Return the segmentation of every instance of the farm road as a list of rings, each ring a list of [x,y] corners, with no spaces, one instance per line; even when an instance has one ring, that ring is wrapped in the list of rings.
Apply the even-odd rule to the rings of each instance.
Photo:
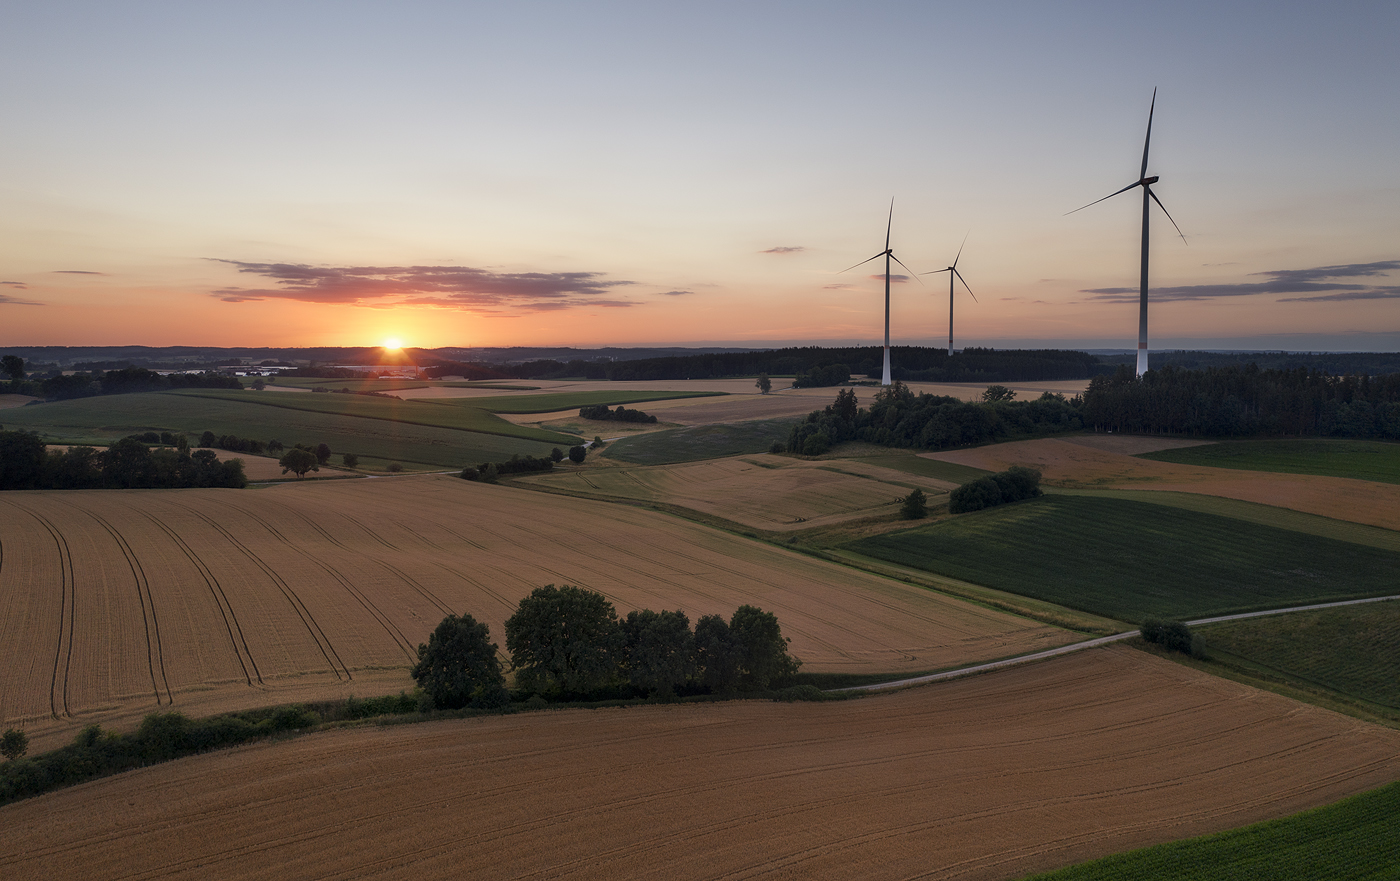
[[[1127,639],[1139,635],[1141,630],[1132,630],[1043,651],[982,664],[916,677],[877,684],[830,690],[834,692],[876,692],[900,689],[949,680],[1042,660]],[[1377,602],[1400,600],[1400,595],[1387,596],[1309,605],[1191,620],[1184,623],[1195,626],[1260,617]]]

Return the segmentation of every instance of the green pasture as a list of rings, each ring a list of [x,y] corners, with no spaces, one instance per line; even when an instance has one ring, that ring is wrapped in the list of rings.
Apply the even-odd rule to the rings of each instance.
[[[1306,687],[1319,688],[1400,711],[1400,601],[1389,601],[1214,624],[1192,629],[1212,659],[1233,666],[1242,661],[1245,672],[1256,672]]]
[[[604,390],[593,391],[564,392],[529,395],[474,398],[440,399],[444,405],[482,408],[494,413],[528,414],[533,413],[548,413],[587,406],[606,405],[613,406],[664,400],[725,395],[723,392],[693,391],[682,391]]]
[[[673,464],[769,451],[775,441],[786,441],[792,427],[801,417],[783,418],[696,426],[665,430],[617,440],[607,445],[603,456],[620,461],[642,465]]]
[[[364,465],[393,462],[437,468],[457,468],[486,461],[502,461],[514,454],[539,456],[562,444],[434,425],[418,424],[305,409],[271,406],[247,400],[254,395],[279,395],[275,392],[232,392],[225,397],[164,392],[93,397],[5,410],[3,423],[7,429],[35,430],[49,442],[105,445],[130,434],[151,431],[169,431],[198,437],[203,431],[267,441],[275,438],[286,445],[327,443],[338,458],[341,453],[352,452],[364,457]],[[362,396],[335,395],[336,399],[385,400]],[[325,398],[329,395],[281,395],[287,398]]]
[[[353,394],[293,394],[272,392],[205,390],[192,390],[175,393],[184,396],[236,402],[279,410],[292,410],[426,426],[515,437],[557,445],[572,445],[581,442],[578,437],[513,424],[477,406],[456,406],[435,401],[413,400]]]
[[[1056,494],[947,519],[941,522],[862,539],[843,546],[857,553],[1136,624],[1147,618],[1186,619],[1394,593],[1400,553],[1322,536],[1181,508],[1117,498]]]
[[[1298,881],[1302,879],[1327,879],[1333,881],[1400,879],[1400,782],[1335,803],[1292,816],[1211,835],[1128,852],[1033,877],[1025,881],[1134,881],[1141,879],[1179,879],[1183,881]]]
[[[1304,440],[1253,440],[1231,441],[1144,454],[1140,458],[1181,464],[1246,470],[1331,476],[1400,484],[1400,443],[1377,441],[1334,439],[1308,439]]]

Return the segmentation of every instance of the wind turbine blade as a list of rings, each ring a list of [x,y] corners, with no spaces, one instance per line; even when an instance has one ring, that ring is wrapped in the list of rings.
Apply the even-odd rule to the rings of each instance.
[[[921,274],[936,274],[948,271],[952,271],[953,267],[949,267],[943,269],[927,272]]]
[[[871,261],[879,258],[885,255],[885,252],[881,252],[846,269],[837,274],[840,274],[849,271]]]
[[[1141,181],[1137,181],[1123,188],[1100,199],[1066,213],[1064,216],[1067,216],[1081,210],[1125,192],[1141,185]]]
[[[1148,159],[1148,150],[1150,143],[1150,137],[1153,113],[1155,110],[1155,98],[1156,88],[1154,87],[1152,102],[1150,107],[1148,123],[1141,169],[1140,178],[1145,179],[1147,175]]]
[[[1145,187],[1146,191],[1153,201],[1157,203],[1159,207],[1173,224],[1185,244],[1187,240],[1167,210],[1149,187]]]
[[[918,283],[922,285],[922,282],[916,274],[906,266],[896,257],[891,253],[890,255],[892,259],[902,267],[906,269],[910,274]]]
[[[977,301],[977,299],[966,282],[961,275],[955,268],[953,271],[959,281],[963,283],[965,288],[969,294],[973,297],[974,301]]]
[[[890,236],[892,225],[892,211],[894,199],[892,196],[887,223],[886,252],[890,249]]]
[[[960,247],[954,262],[950,269],[956,271],[956,267],[962,251],[965,246],[966,241],[970,233],[970,229],[968,234],[966,234],[963,242]]]

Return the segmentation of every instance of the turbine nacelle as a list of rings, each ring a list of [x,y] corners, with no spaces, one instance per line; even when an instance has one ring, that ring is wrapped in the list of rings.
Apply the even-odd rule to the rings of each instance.
[[[1147,186],[1158,182],[1160,178],[1157,176],[1150,176],[1139,181],[1140,185]]]

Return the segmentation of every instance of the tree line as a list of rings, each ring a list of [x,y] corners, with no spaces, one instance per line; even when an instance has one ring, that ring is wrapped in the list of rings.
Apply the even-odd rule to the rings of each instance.
[[[244,488],[247,484],[242,461],[237,459],[220,461],[212,449],[191,450],[181,434],[177,448],[152,448],[135,436],[116,441],[104,450],[86,446],[75,446],[65,450],[49,450],[36,434],[18,431],[0,431],[0,490],[219,487]]]
[[[854,389],[841,389],[833,403],[808,415],[804,421],[794,426],[785,446],[787,452],[818,456],[837,443],[856,440],[888,446],[941,449],[1018,437],[1079,430],[1083,428],[1077,401],[1046,392],[1034,401],[1014,401],[1004,396],[1015,394],[996,385],[988,389],[982,402],[966,402],[953,397],[916,394],[900,381],[877,391],[869,408],[860,408]]]
[[[787,652],[789,640],[783,637],[776,616],[751,605],[740,606],[727,621],[717,614],[700,617],[693,630],[684,611],[636,610],[621,619],[604,595],[572,585],[546,585],[521,600],[515,613],[505,623],[506,642],[519,693],[549,701],[644,696],[666,698],[684,694],[762,692],[791,681],[801,663]],[[438,708],[491,708],[505,706],[510,700],[497,645],[490,641],[489,627],[469,615],[446,617],[418,650],[419,660],[410,673]]]
[[[950,513],[966,513],[1020,500],[1038,497],[1044,494],[1039,487],[1041,473],[1037,470],[1021,466],[1011,466],[1008,470],[985,476],[959,486],[950,493],[949,506]]]
[[[657,417],[636,409],[629,409],[622,405],[618,405],[616,409],[612,411],[606,404],[580,407],[580,418],[598,421],[615,421],[629,423],[645,423],[652,424],[658,422]]]
[[[27,380],[23,360],[14,355],[4,355],[0,360],[0,370],[11,379],[6,388],[9,393],[24,394],[52,401],[104,395],[120,394],[188,388],[241,389],[242,385],[236,377],[213,373],[163,375],[145,368],[131,367],[111,371],[52,376],[41,380]]]
[[[1084,424],[1097,430],[1154,433],[1181,433],[1200,436],[1310,436],[1400,439],[1400,374],[1339,376],[1302,367],[1290,370],[1262,369],[1251,365],[1188,370],[1169,367],[1150,371],[1139,378],[1125,365],[1112,375],[1093,378],[1084,395],[1081,411]]]

